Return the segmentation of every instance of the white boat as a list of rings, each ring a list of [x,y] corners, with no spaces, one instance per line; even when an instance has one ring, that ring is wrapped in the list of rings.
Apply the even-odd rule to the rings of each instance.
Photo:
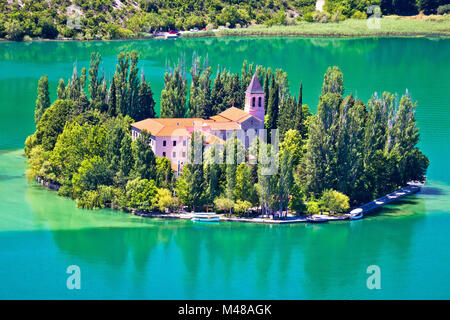
[[[311,223],[323,223],[328,222],[328,219],[323,217],[320,215],[312,215],[307,217],[306,220]]]
[[[355,209],[350,212],[350,220],[358,220],[363,218],[363,209],[359,208]]]
[[[165,39],[173,39],[178,38],[178,34],[166,33],[165,35]]]
[[[204,212],[200,212],[198,213],[194,213],[191,219],[192,221],[205,222],[219,222],[220,218],[220,216],[213,212],[213,213]]]

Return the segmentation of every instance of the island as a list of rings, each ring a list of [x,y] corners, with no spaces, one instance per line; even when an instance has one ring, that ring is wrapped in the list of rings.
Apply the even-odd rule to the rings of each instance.
[[[408,91],[401,96],[387,92],[373,94],[367,103],[352,94],[345,95],[343,74],[337,66],[329,67],[324,76],[316,114],[312,114],[308,105],[303,104],[303,84],[296,96],[291,94],[288,75],[283,69],[276,70],[244,61],[240,73],[233,73],[222,67],[214,75],[207,59],[193,55],[189,76],[182,58],[165,73],[160,108],[156,107],[151,86],[146,80],[144,72],[139,70],[139,58],[136,51],[119,53],[115,74],[110,81],[99,69],[102,55],[92,52],[89,70],[83,68],[80,75],[75,62],[72,77],[66,82],[61,78],[57,90],[57,100],[51,103],[47,75],[39,80],[35,112],[36,130],[24,143],[29,165],[27,176],[57,190],[58,194],[76,200],[78,207],[90,209],[107,207],[149,216],[213,210],[235,217],[269,217],[275,220],[285,220],[295,215],[324,213],[331,216],[344,213],[363,204],[392,193],[412,182],[424,182],[429,160],[418,148],[419,132],[415,118],[417,102],[413,102]]]

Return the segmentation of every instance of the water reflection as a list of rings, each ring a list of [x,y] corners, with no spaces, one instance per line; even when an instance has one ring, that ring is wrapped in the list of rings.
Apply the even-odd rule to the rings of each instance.
[[[420,198],[410,199],[397,206],[392,206],[373,217],[360,221],[332,223],[324,225],[302,225],[280,226],[222,223],[214,225],[194,223],[190,221],[170,221],[136,218],[128,215],[107,211],[86,211],[73,208],[69,212],[64,202],[50,201],[43,203],[35,193],[29,192],[26,197],[38,219],[47,219],[55,243],[62,253],[78,258],[90,265],[90,272],[102,277],[112,276],[100,274],[105,267],[114,273],[126,273],[131,286],[139,298],[143,296],[155,298],[169,296],[181,298],[287,298],[292,299],[334,297],[341,290],[342,297],[350,298],[355,291],[365,294],[366,269],[369,264],[378,264],[388,272],[407,269],[411,254],[410,249],[416,228],[425,218],[425,200]],[[55,215],[69,215],[69,219],[55,219]],[[120,220],[126,223],[124,227],[117,225]],[[400,277],[394,281],[406,281]]]

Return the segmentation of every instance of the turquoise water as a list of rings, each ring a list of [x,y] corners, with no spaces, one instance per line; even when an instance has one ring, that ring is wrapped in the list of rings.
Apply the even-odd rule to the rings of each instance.
[[[448,299],[450,295],[450,255],[449,251],[450,205],[450,176],[448,168],[450,161],[450,104],[449,100],[450,40],[396,38],[392,39],[224,38],[220,39],[181,39],[170,41],[4,43],[0,44],[0,212],[0,298],[55,299],[89,298],[178,299],[420,299]],[[158,100],[166,64],[184,54],[188,62],[193,52],[208,56],[211,65],[238,71],[244,59],[276,68],[281,67],[288,72],[292,91],[297,92],[301,79],[304,87],[304,101],[315,110],[324,74],[328,65],[339,65],[343,71],[346,89],[366,101],[372,92],[386,90],[403,93],[407,87],[413,98],[419,101],[417,118],[421,131],[421,147],[431,160],[427,184],[422,192],[361,221],[331,223],[323,225],[304,225],[277,226],[228,223],[212,224],[196,224],[190,221],[170,221],[142,218],[108,210],[92,211],[77,209],[73,201],[63,198],[36,184],[28,184],[24,175],[26,165],[22,150],[24,138],[34,131],[33,115],[37,80],[42,74],[48,74],[53,97],[59,77],[69,78],[74,60],[80,67],[87,66],[91,50],[102,51],[106,75],[113,70],[116,55],[121,51],[137,49],[142,58],[141,64]],[[68,290],[66,286],[66,267],[77,264],[81,270],[81,290]],[[368,265],[379,265],[381,270],[381,290],[369,290],[366,285]]]

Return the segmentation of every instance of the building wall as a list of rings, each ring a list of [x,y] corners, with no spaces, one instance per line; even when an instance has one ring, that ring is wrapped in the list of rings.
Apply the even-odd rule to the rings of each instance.
[[[178,161],[182,164],[186,163],[186,161],[188,154],[189,138],[182,136],[176,136],[172,137],[155,137],[155,146],[154,151],[156,156],[161,157],[165,156],[170,159],[170,160],[177,165]]]
[[[244,110],[257,118],[264,121],[265,109],[265,101],[264,94],[246,94],[245,101],[245,106]],[[253,103],[253,97],[255,100],[254,106]],[[261,104],[259,104],[259,99],[261,99]]]

